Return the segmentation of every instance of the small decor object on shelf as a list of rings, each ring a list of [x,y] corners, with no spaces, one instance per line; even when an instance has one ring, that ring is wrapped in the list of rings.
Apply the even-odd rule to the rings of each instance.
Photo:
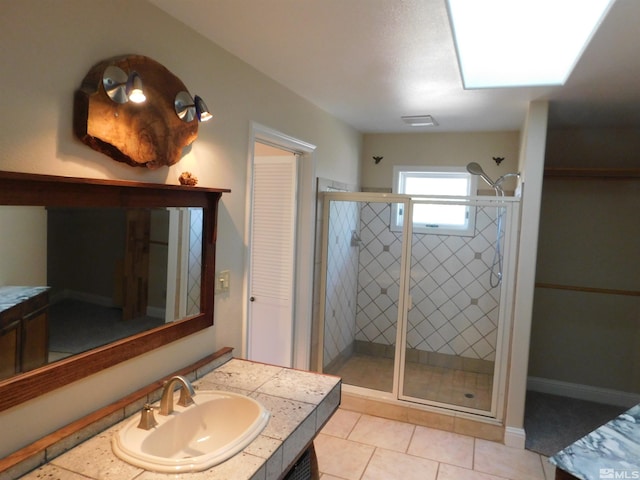
[[[183,185],[194,186],[196,185],[198,181],[197,177],[193,176],[190,172],[185,171],[180,175],[179,180],[180,184]]]

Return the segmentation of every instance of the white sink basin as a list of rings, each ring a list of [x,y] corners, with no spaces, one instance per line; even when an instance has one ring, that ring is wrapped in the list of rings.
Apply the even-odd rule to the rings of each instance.
[[[124,461],[147,470],[169,473],[189,472],[205,470],[228,459],[241,451],[262,432],[269,419],[269,413],[258,401],[243,395],[221,391],[198,391],[193,398],[195,405],[184,407],[174,405],[174,412],[167,416],[159,415],[158,410],[154,409],[157,426],[149,430],[137,428],[140,418],[139,412],[135,415],[113,436],[112,447],[115,454]]]

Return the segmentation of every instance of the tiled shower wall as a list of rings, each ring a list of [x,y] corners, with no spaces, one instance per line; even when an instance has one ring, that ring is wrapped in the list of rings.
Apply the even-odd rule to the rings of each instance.
[[[495,248],[497,207],[477,207],[476,211],[475,237],[445,235],[413,234],[410,285],[412,304],[408,317],[407,346],[408,358],[419,358],[423,352],[432,352],[443,357],[453,356],[490,362],[495,361],[500,292],[500,287],[491,288],[489,280]],[[324,341],[323,346],[323,366],[327,370],[352,354],[355,349],[391,353],[396,342],[402,233],[391,231],[389,225],[391,204],[335,201],[330,204]],[[361,239],[357,246],[352,246],[351,239],[354,230]]]
[[[327,269],[324,336],[323,349],[323,367],[330,369],[330,365],[339,363],[341,359],[348,358],[353,352],[355,336],[356,300],[357,294],[358,259],[358,247],[351,244],[352,233],[358,230],[359,211],[357,202],[340,202],[330,202],[329,220]]]
[[[356,323],[357,332],[355,339],[359,342],[358,350],[375,351],[362,344],[374,344],[378,347],[396,345],[400,272],[402,252],[402,232],[391,231],[389,226],[391,211],[391,203],[363,203],[360,207],[360,234],[361,242],[359,258],[358,287]],[[374,349],[381,352],[385,349],[378,348]]]
[[[191,208],[189,211],[189,255],[188,278],[188,287],[187,314],[192,315],[200,312],[201,298],[201,283],[202,261],[202,232],[203,212],[201,208]]]
[[[407,334],[407,349],[491,361],[495,360],[500,292],[500,287],[492,288],[489,284],[490,271],[494,253],[496,233],[496,207],[476,207],[476,233],[474,237],[414,233],[412,241],[412,250],[410,294],[412,299]],[[390,205],[382,203],[362,204],[360,234],[362,241],[360,252],[356,341],[380,345],[394,345],[396,339],[397,305],[402,235],[389,229]]]

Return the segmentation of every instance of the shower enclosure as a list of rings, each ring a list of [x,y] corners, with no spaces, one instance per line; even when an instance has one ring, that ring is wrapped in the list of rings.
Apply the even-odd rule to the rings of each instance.
[[[426,197],[372,193],[324,193],[323,248],[320,297],[318,370],[341,376],[345,390],[376,398],[445,408],[493,418],[501,418],[504,398],[508,337],[512,316],[515,243],[519,203],[515,197]],[[435,225],[414,229],[412,211],[436,206],[462,209],[470,227],[463,232],[438,231]]]

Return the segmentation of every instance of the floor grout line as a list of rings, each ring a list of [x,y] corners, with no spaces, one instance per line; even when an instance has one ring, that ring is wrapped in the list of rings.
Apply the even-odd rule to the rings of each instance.
[[[375,447],[374,448],[363,470],[361,476],[360,474],[359,480],[362,480],[370,464],[372,459],[376,452],[378,447],[373,446]]]
[[[497,479],[512,480],[517,480],[513,477],[505,477],[499,474],[478,470],[478,439],[469,435],[455,434],[472,438],[471,449],[471,466],[470,468],[423,456],[419,454],[411,454],[409,451],[416,437],[417,425],[410,422],[388,419],[383,419],[393,424],[411,425],[411,431],[406,446],[401,450],[395,450],[391,448],[386,448],[373,443],[368,443],[366,439],[358,441],[350,438],[358,426],[368,417],[375,418],[380,418],[373,415],[365,414],[357,412],[351,412],[357,414],[355,421],[351,424],[345,437],[324,433],[323,434],[334,438],[343,440],[350,444],[366,446],[372,449],[367,459],[362,472],[358,475],[358,480],[362,480],[376,455],[382,450],[395,452],[412,457],[431,461],[437,463],[435,480],[438,480],[438,476],[443,472],[442,467],[446,465],[485,475],[491,475]],[[546,458],[535,452],[531,452],[537,456],[540,469],[544,480],[552,480],[547,473],[544,463]],[[323,477],[326,474],[322,472]]]

